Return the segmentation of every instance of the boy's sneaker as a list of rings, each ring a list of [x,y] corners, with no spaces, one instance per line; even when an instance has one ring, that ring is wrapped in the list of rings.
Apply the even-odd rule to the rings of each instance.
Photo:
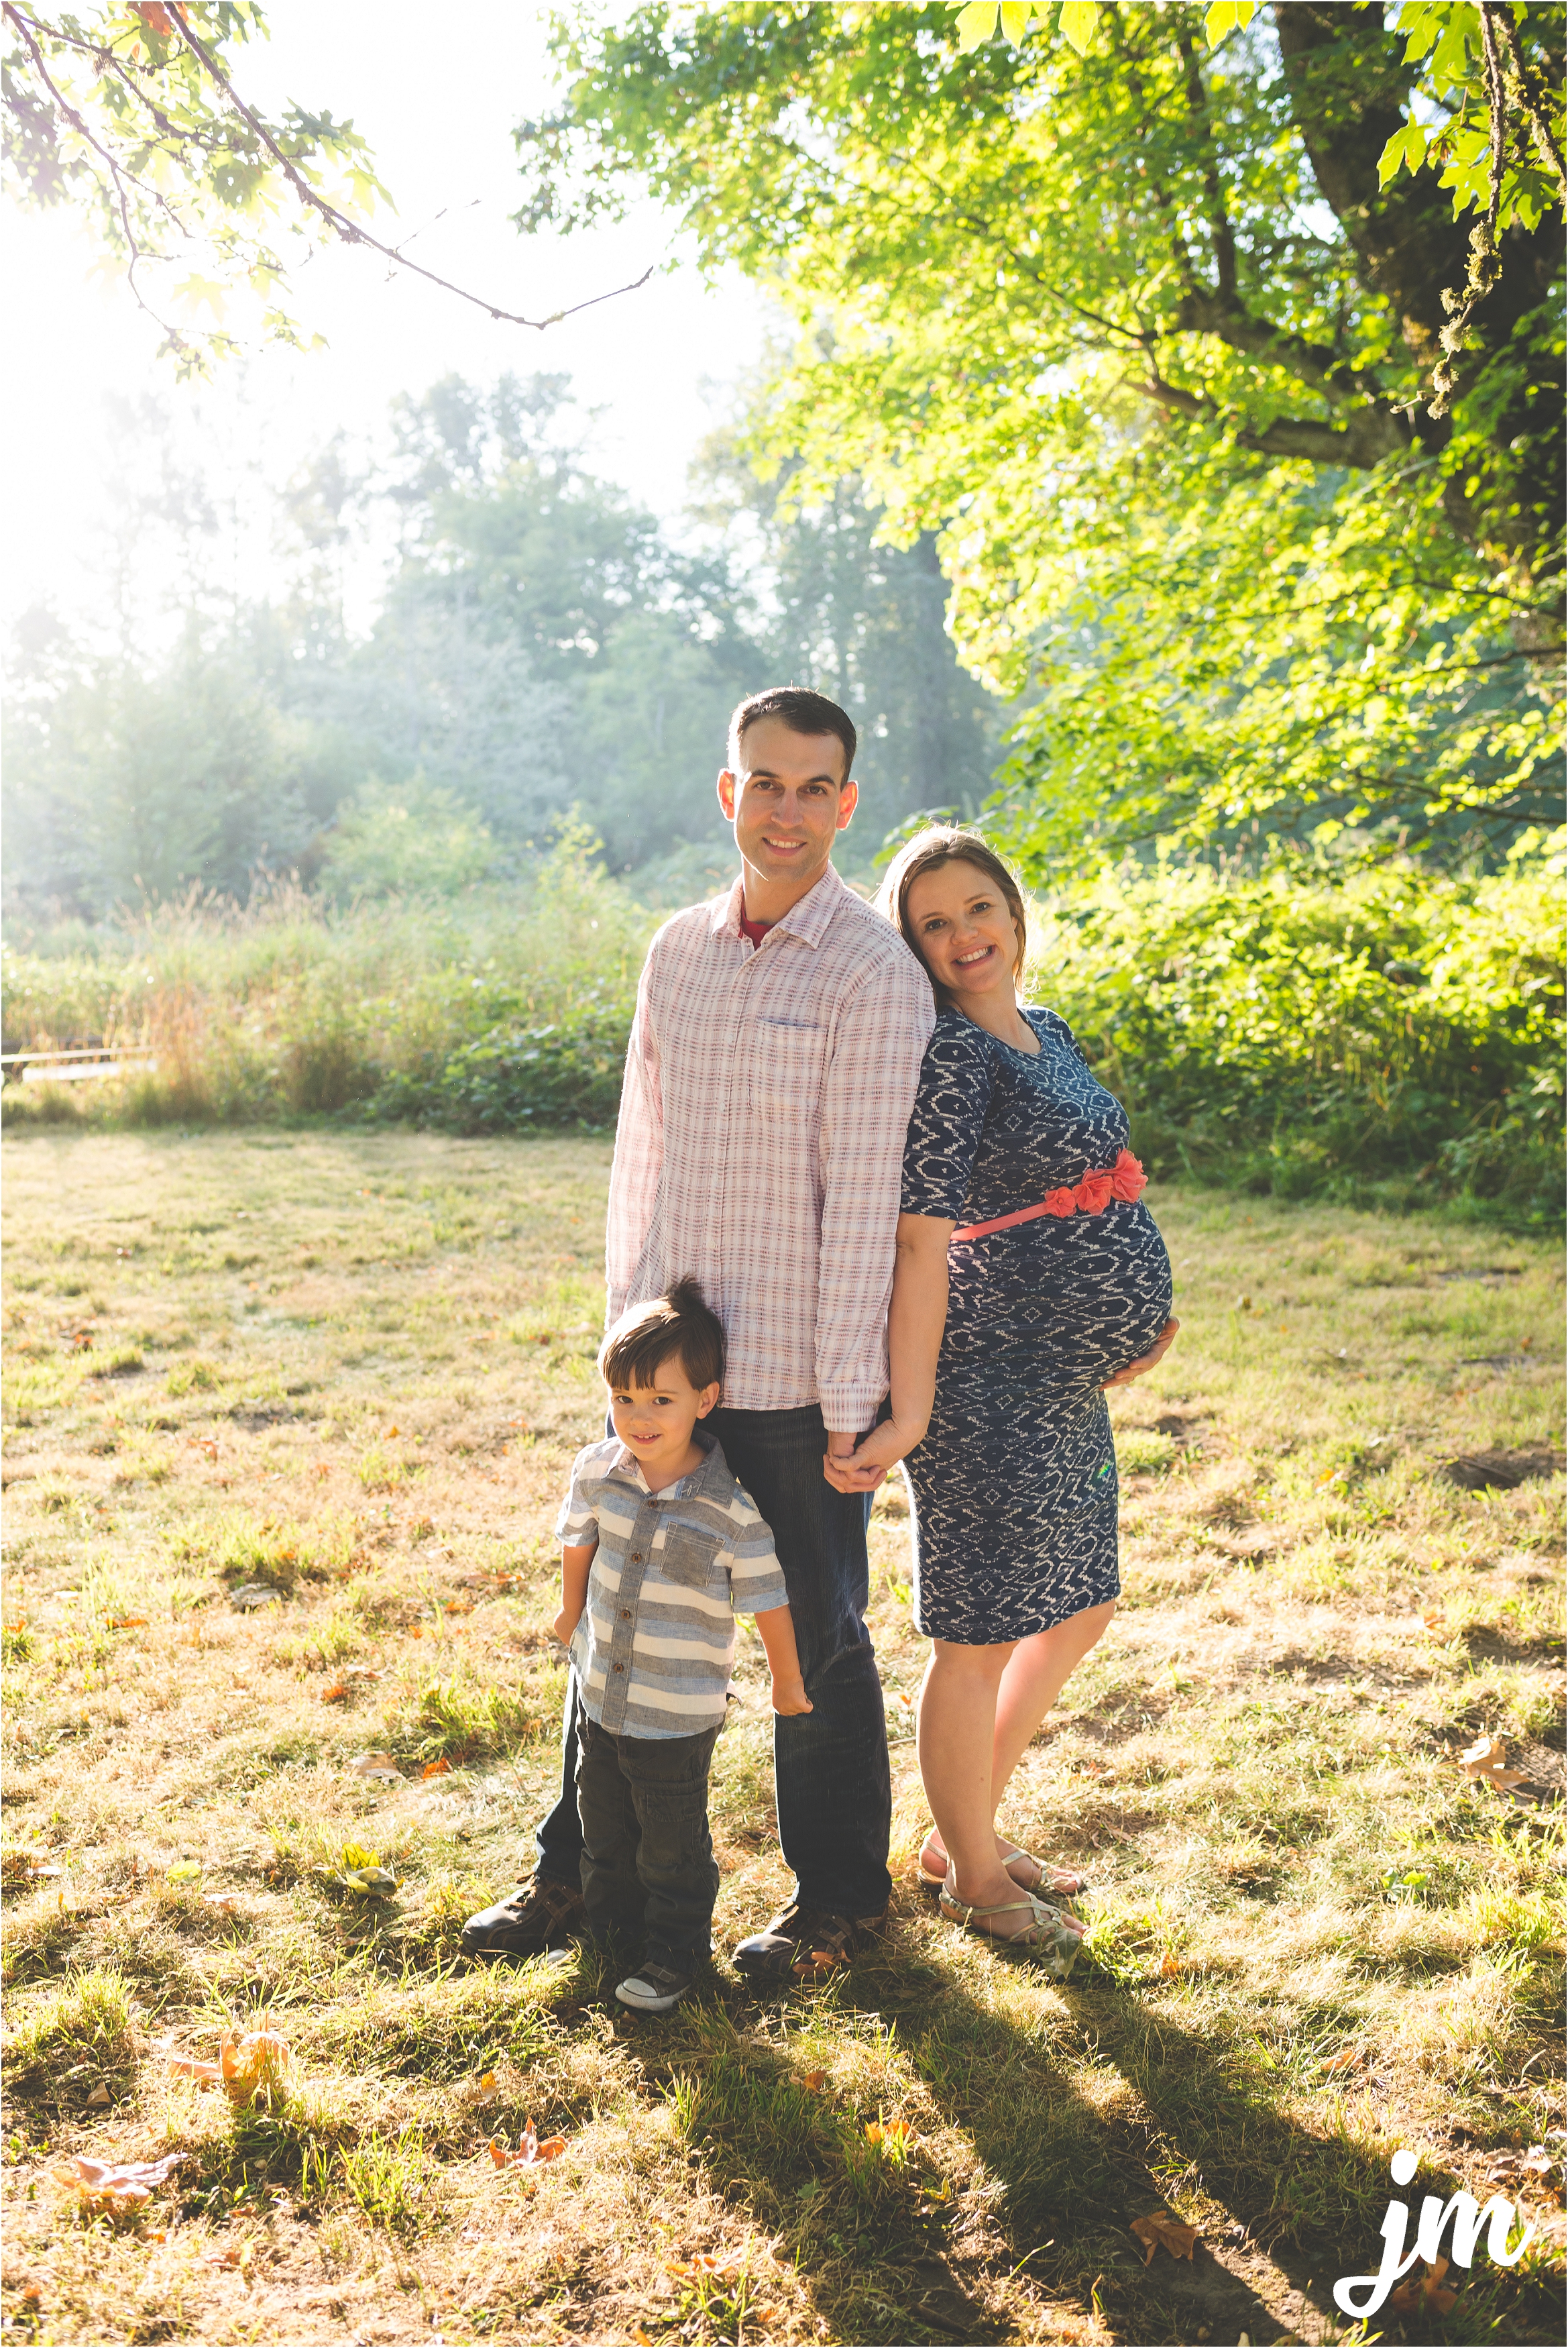
[[[586,1926],[586,1915],[580,1889],[538,1875],[528,1883],[518,1887],[512,1895],[467,1919],[459,1940],[462,1952],[469,1957],[523,1958],[538,1955]]]
[[[815,1910],[794,1900],[759,1933],[750,1937],[736,1947],[733,1961],[738,1970],[752,1979],[786,1980],[794,1977],[804,1978],[847,1962],[851,1955],[879,1939],[886,1930],[887,1910],[876,1916],[854,1919],[831,1911]]]
[[[617,2000],[634,2011],[659,2015],[670,2012],[692,1986],[695,1976],[692,1971],[671,1969],[647,1962],[617,1985],[615,1993]]]

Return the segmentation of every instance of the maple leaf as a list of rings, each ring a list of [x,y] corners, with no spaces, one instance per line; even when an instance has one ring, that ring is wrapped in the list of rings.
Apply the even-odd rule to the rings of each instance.
[[[555,2158],[567,2148],[567,2138],[558,2135],[541,2140],[538,2137],[531,2116],[527,2122],[516,2151],[508,2151],[499,2139],[492,2139],[488,2147],[491,2161],[499,2168],[541,2165]]]
[[[77,2191],[88,2204],[118,2212],[141,2204],[187,2156],[178,2151],[154,2162],[125,2164],[106,2163],[77,2157],[56,2164],[49,2172],[56,2181]]]
[[[1457,2290],[1444,2285],[1441,2279],[1448,2270],[1449,2260],[1440,2254],[1419,2279],[1412,2275],[1399,2284],[1391,2293],[1388,2302],[1389,2309],[1404,2313],[1432,2311],[1444,2315],[1453,2308],[1458,2297]]]
[[[283,2083],[292,2059],[288,2043],[270,2027],[270,2017],[264,2016],[260,2029],[239,2035],[225,2034],[220,2044],[220,2062],[222,2084],[233,2102],[247,2106],[263,2087],[270,2092]]]
[[[202,2086],[215,2086],[223,2085],[223,2072],[219,2062],[184,2054],[169,2045],[157,2049],[169,2075],[187,2078]]]
[[[1459,1765],[1473,1781],[1489,1785],[1496,1791],[1502,1792],[1523,1781],[1524,1773],[1506,1767],[1506,1745],[1501,1737],[1482,1733],[1466,1751],[1458,1756]]]
[[[1144,2246],[1145,2266],[1153,2261],[1156,2249],[1163,2246],[1173,2258],[1193,2259],[1198,2235],[1195,2229],[1182,2223],[1163,2211],[1133,2219],[1131,2230]]]
[[[807,2091],[813,2093],[823,2093],[826,2088],[826,2073],[819,2069],[808,2073],[803,2077],[802,2085]]]

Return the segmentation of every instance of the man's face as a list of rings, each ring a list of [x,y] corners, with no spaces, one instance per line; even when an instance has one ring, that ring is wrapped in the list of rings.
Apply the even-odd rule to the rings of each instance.
[[[845,776],[845,748],[835,735],[798,735],[776,717],[754,719],[741,738],[739,771],[726,768],[718,778],[718,794],[725,817],[733,822],[736,845],[745,863],[766,880],[790,882],[815,876],[825,867],[835,834],[848,825],[857,800],[857,786]]]

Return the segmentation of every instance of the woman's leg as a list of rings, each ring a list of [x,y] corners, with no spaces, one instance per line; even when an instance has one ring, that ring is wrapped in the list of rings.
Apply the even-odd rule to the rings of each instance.
[[[1114,1601],[1086,1610],[1049,1630],[1016,1642],[1009,1653],[997,1687],[990,1783],[992,1818],[1018,1763],[1072,1671],[1104,1632],[1114,1612]],[[936,1805],[931,1805],[937,1826],[922,1851],[922,1863],[932,1871],[951,1853]],[[1006,1838],[992,1832],[997,1857],[1009,1847]],[[953,1651],[980,1654],[998,1653],[999,1648]],[[1043,1896],[1050,1896],[1050,1876],[1038,1886]],[[1020,1860],[1020,1879],[1030,1880],[1024,1861]]]
[[[1114,1600],[1087,1610],[1053,1627],[1016,1643],[999,1685],[992,1770],[993,1801],[999,1807],[1010,1776],[1071,1673],[1104,1633],[1115,1612]]]
[[[992,1780],[997,1728],[997,1692],[1013,1652],[1011,1643],[972,1646],[935,1640],[922,1688],[917,1722],[917,1751],[926,1796],[954,1869],[957,1896],[967,1907],[999,1906],[1018,1895],[999,1859],[994,1833]],[[1002,1919],[1002,1931],[1009,1930],[1009,1919]]]

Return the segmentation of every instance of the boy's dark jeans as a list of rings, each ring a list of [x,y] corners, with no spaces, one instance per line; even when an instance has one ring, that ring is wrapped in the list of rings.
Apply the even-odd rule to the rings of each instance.
[[[716,1410],[709,1420],[730,1466],[770,1525],[787,1588],[802,1670],[813,1713],[774,1719],[775,1783],[781,1845],[804,1906],[853,1917],[879,1916],[889,1900],[890,1784],[883,1697],[865,1616],[868,1592],[866,1531],[871,1497],[840,1494],[825,1481],[821,1465],[828,1440],[819,1407],[784,1411]],[[564,1715],[562,1796],[537,1833],[538,1872],[547,1879],[577,1885],[582,1848],[576,1797],[577,1711],[574,1679],[569,1677]]]
[[[671,1739],[632,1737],[608,1732],[579,1711],[577,1725],[576,1793],[582,1838],[580,1878],[590,1934],[600,1944],[613,1937],[634,1941],[646,1960],[677,1972],[690,1972],[711,1953],[711,1921],[720,1879],[708,1828],[707,1792],[711,1758],[721,1726]]]

